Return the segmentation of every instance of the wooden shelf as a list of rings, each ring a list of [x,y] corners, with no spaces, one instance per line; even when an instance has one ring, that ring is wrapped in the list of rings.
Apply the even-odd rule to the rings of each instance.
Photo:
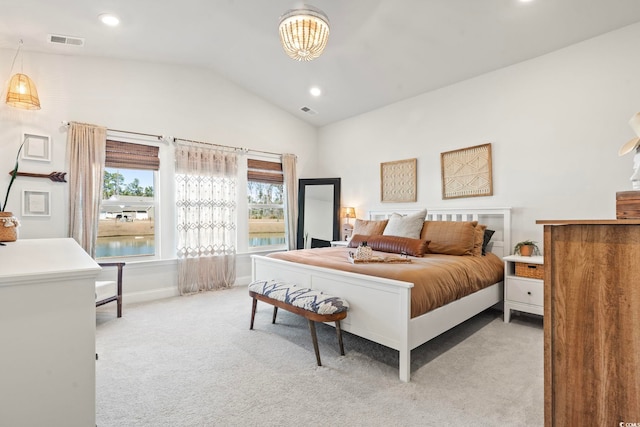
[[[640,225],[640,219],[611,219],[589,220],[575,220],[566,219],[562,220],[536,220],[536,224],[543,225]]]

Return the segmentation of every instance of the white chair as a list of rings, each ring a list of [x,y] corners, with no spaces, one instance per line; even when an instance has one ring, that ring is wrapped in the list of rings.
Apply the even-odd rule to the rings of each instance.
[[[95,281],[96,293],[96,307],[115,301],[117,302],[117,316],[119,319],[122,315],[122,282],[123,268],[126,264],[123,262],[119,262],[115,263],[98,263],[102,267],[117,267],[117,281]]]

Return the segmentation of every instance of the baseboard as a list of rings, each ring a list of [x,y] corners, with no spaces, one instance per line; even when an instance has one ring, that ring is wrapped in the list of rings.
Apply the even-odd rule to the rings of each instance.
[[[152,290],[128,293],[123,294],[123,301],[124,305],[151,301],[178,296],[179,296],[179,290],[175,287],[167,287],[163,288],[155,289]]]
[[[123,294],[123,299],[124,305],[146,302],[172,297],[180,295],[178,289],[174,287],[167,287],[163,288]],[[251,281],[251,276],[237,277],[233,286],[247,286]]]
[[[251,282],[251,276],[243,276],[241,277],[236,277],[236,279],[234,285],[235,286],[246,286],[250,284]]]

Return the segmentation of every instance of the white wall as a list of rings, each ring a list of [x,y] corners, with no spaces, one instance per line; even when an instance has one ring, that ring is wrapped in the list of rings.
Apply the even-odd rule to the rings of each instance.
[[[630,190],[631,155],[619,159],[617,149],[634,135],[626,121],[640,108],[640,58],[636,53],[636,40],[640,39],[640,23],[533,60],[503,69],[322,128],[316,146],[317,130],[232,84],[210,70],[162,64],[38,54],[23,51],[24,71],[37,83],[43,108],[39,111],[21,111],[0,103],[0,197],[4,196],[22,132],[42,133],[52,136],[53,154],[51,163],[21,162],[21,171],[45,173],[66,170],[66,129],[59,126],[62,120],[89,122],[113,128],[167,135],[263,150],[297,153],[299,177],[342,177],[342,206],[356,206],[358,217],[364,217],[369,209],[395,208],[481,206],[510,206],[514,208],[513,242],[527,238],[542,241],[542,227],[535,224],[536,219],[575,218],[615,218],[615,191]],[[494,196],[451,200],[441,200],[440,153],[487,142],[493,143]],[[23,217],[20,238],[57,237],[67,236],[67,185],[34,178],[19,178],[13,188],[7,209],[19,213],[22,189],[51,190],[53,216],[46,218]],[[172,245],[166,245],[158,263],[129,264],[126,273],[130,301],[175,293],[175,281]],[[409,204],[381,204],[379,192],[379,163],[418,157],[418,202]],[[172,174],[164,172],[160,178],[161,199],[172,200]],[[0,70],[8,70],[15,51],[0,50]],[[238,261],[239,277],[246,277],[250,268],[249,257],[241,254]],[[161,145],[161,163],[173,163],[171,146]],[[161,239],[172,242],[173,234],[171,223],[163,222]],[[165,219],[173,216],[172,203],[165,203],[161,213]]]
[[[617,191],[631,190],[632,154],[621,158],[617,154],[618,148],[635,135],[627,122],[640,108],[640,57],[637,53],[637,42],[640,38],[639,23],[553,53],[407,100],[322,128],[319,135],[319,175],[342,177],[342,206],[356,206],[358,218],[366,217],[367,210],[393,208],[483,206],[513,208],[513,243],[527,238],[542,242],[542,226],[534,224],[537,219],[578,219],[615,218],[615,195]],[[492,142],[493,158],[493,196],[446,200],[441,197],[440,152]],[[384,204],[380,202],[380,162],[418,158],[418,203]],[[424,72],[428,75],[429,67],[425,63]]]
[[[315,128],[238,87],[208,69],[145,62],[112,60],[31,53],[22,51],[24,70],[37,84],[42,107],[39,111],[18,110],[0,102],[0,195],[3,199],[9,180],[7,172],[12,169],[23,132],[50,135],[52,140],[52,162],[21,161],[20,170],[24,172],[49,173],[53,171],[68,172],[66,157],[67,129],[61,126],[61,121],[76,121],[103,125],[109,128],[164,135],[279,153],[295,153],[298,157],[299,176],[314,176],[317,132]],[[163,250],[156,263],[128,264],[125,272],[127,300],[148,299],[143,295],[175,293],[175,254],[173,218],[173,145],[160,143],[161,171],[157,187],[162,204],[160,234]],[[21,217],[20,239],[66,237],[68,224],[68,185],[43,179],[21,177],[16,180],[11,193],[7,209]],[[23,188],[51,191],[51,217],[25,217],[20,216],[21,196]],[[0,49],[0,70],[9,71],[14,51]],[[238,276],[249,276],[250,266],[244,256],[238,267]],[[153,267],[164,274],[148,274]],[[9,75],[0,78],[8,83]],[[3,83],[3,97],[7,91]]]

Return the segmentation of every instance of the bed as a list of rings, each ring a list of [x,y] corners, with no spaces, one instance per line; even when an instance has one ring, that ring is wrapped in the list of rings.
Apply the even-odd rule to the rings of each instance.
[[[349,314],[342,324],[343,330],[399,351],[399,379],[407,383],[410,379],[410,366],[411,350],[430,340],[479,313],[501,302],[503,298],[503,285],[502,280],[426,313],[412,317],[411,294],[415,284],[409,281],[386,278],[314,265],[302,264],[266,256],[253,255],[252,260],[252,280],[276,279],[290,282],[345,298],[350,304]],[[477,221],[495,231],[488,249],[500,259],[510,251],[511,208],[427,209],[427,221]],[[389,218],[393,213],[410,214],[418,210],[371,211],[368,218],[372,220]]]

